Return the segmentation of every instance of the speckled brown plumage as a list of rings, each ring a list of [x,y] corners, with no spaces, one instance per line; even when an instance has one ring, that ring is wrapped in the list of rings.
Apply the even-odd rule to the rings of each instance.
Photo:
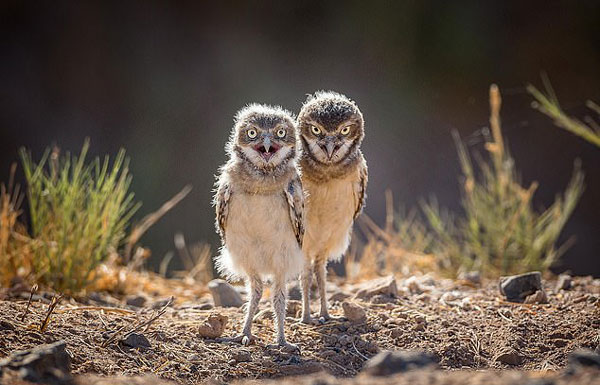
[[[216,185],[214,201],[216,212],[216,227],[222,239],[223,246],[215,261],[218,270],[227,277],[233,279],[244,278],[248,286],[250,295],[244,327],[241,335],[233,339],[247,344],[252,341],[251,324],[263,291],[263,279],[271,279],[274,284],[271,291],[277,329],[277,344],[287,349],[298,349],[285,340],[283,324],[285,317],[285,287],[288,280],[297,276],[302,267],[303,259],[301,250],[304,232],[304,194],[297,166],[297,135],[295,123],[290,113],[278,107],[253,104],[243,109],[236,115],[235,124],[226,148],[230,158],[220,171]]]
[[[303,185],[307,194],[306,211],[306,229],[303,248],[305,263],[302,275],[303,307],[302,322],[310,322],[309,286],[314,270],[316,274],[321,304],[320,316],[325,319],[329,318],[325,293],[326,266],[328,261],[340,259],[349,245],[353,222],[361,212],[365,204],[368,173],[366,162],[359,147],[364,137],[364,121],[362,113],[354,102],[345,96],[335,92],[322,91],[309,96],[298,115],[297,123],[302,147],[300,158]]]

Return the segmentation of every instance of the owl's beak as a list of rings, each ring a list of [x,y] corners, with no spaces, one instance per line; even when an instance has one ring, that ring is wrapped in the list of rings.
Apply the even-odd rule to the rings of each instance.
[[[336,145],[333,140],[329,139],[328,139],[324,147],[325,150],[329,159],[330,160],[331,160],[334,154],[339,148],[340,147]]]
[[[276,143],[272,143],[270,138],[268,136],[263,139],[263,140],[262,144],[256,145],[255,149],[267,163],[268,162],[274,154],[278,151],[280,147]]]
[[[263,139],[263,144],[266,153],[270,153],[269,152],[271,145],[271,141],[269,137],[265,137],[264,141]]]

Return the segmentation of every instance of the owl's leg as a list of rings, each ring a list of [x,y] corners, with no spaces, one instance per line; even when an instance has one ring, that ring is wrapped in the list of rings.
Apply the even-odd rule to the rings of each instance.
[[[272,302],[275,315],[275,324],[277,331],[277,345],[287,352],[299,352],[298,346],[287,342],[285,338],[284,326],[286,311],[286,288],[285,281],[276,278],[272,287]]]
[[[242,333],[241,335],[228,339],[222,339],[225,341],[237,342],[247,346],[256,339],[251,333],[251,327],[253,319],[257,311],[259,303],[263,293],[263,283],[261,277],[256,275],[250,275],[247,280],[247,284],[249,291],[249,299],[247,305],[245,321]]]
[[[327,262],[320,259],[315,260],[315,270],[320,300],[320,318],[327,320],[330,318],[328,311],[328,307],[326,295],[326,266]]]
[[[326,294],[326,271],[327,259],[323,260],[317,259],[315,262],[315,270],[320,300],[320,321],[322,322],[334,319],[338,319],[337,317],[333,317],[329,314],[328,310],[328,306]]]
[[[313,272],[311,262],[309,258],[305,258],[304,267],[301,276],[302,300],[302,315],[301,322],[306,324],[311,323],[310,300],[310,290]]]

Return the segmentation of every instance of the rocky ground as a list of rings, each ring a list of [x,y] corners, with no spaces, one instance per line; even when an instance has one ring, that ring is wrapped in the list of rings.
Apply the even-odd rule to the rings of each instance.
[[[323,324],[305,325],[296,322],[300,309],[298,287],[291,287],[286,330],[288,340],[301,346],[300,354],[283,352],[267,346],[273,339],[272,311],[266,298],[253,326],[258,343],[246,347],[219,339],[237,334],[241,329],[243,314],[237,291],[218,281],[210,285],[211,292],[204,290],[169,302],[161,291],[145,292],[135,296],[117,297],[104,293],[95,293],[83,299],[62,299],[53,310],[45,327],[41,330],[51,305],[52,294],[36,294],[27,311],[28,291],[5,290],[0,295],[0,358],[1,375],[5,382],[47,376],[46,381],[69,382],[73,374],[78,384],[117,383],[115,377],[108,380],[104,376],[154,376],[126,380],[122,383],[159,383],[164,380],[186,383],[249,381],[303,375],[286,383],[318,384],[359,384],[424,383],[431,384],[524,383],[544,379],[539,383],[574,384],[598,383],[600,371],[566,369],[569,355],[576,349],[600,350],[600,280],[588,277],[543,281],[533,276],[502,282],[502,294],[496,281],[479,282],[477,275],[468,275],[457,281],[437,279],[427,276],[400,278],[389,277],[353,284],[332,280],[329,292],[332,314],[341,318]],[[416,361],[380,362],[379,369],[364,370],[366,363],[380,351],[426,351],[430,356],[416,354]],[[29,356],[13,352],[36,348],[43,350]],[[385,377],[371,377],[373,370],[383,370]],[[55,368],[70,360],[69,371]],[[419,370],[393,374],[399,368]],[[58,342],[46,351],[44,345]],[[590,368],[598,357],[592,355]],[[498,372],[487,369],[508,369]]]

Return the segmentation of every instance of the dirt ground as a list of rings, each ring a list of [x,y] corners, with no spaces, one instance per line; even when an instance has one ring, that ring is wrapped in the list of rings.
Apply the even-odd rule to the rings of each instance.
[[[423,276],[396,279],[397,295],[376,294],[369,298],[363,293],[391,278],[352,285],[333,281],[329,288],[333,316],[343,316],[341,300],[356,302],[366,310],[366,321],[355,323],[342,319],[315,325],[298,324],[299,301],[290,300],[286,330],[288,340],[300,346],[301,354],[286,353],[266,346],[274,339],[270,304],[266,298],[261,304],[262,312],[252,325],[259,342],[248,347],[200,337],[197,329],[212,313],[229,318],[223,336],[232,336],[240,332],[243,319],[243,308],[213,308],[209,293],[188,297],[160,310],[165,304],[164,297],[151,297],[142,308],[126,305],[124,300],[105,293],[96,293],[82,300],[61,299],[43,333],[39,330],[49,307],[49,294],[36,296],[24,318],[29,292],[3,291],[0,296],[0,359],[17,350],[29,349],[43,344],[64,340],[71,358],[71,371],[81,384],[101,384],[104,376],[129,376],[150,375],[184,384],[194,384],[206,381],[223,382],[260,380],[285,376],[306,375],[288,382],[308,384],[413,383],[417,377],[429,384],[521,383],[527,379],[552,378],[559,384],[575,384],[598,383],[599,374],[581,373],[576,377],[559,374],[566,366],[569,353],[578,348],[600,349],[600,280],[588,277],[574,278],[572,289],[555,291],[555,281],[543,281],[550,303],[528,305],[506,301],[498,291],[497,282],[487,281],[480,285],[469,281],[450,281]],[[428,351],[436,357],[440,370],[416,371],[393,377],[366,380],[360,372],[366,361],[381,350],[400,350]],[[132,331],[146,338],[149,346],[131,347],[122,341]],[[146,378],[139,383],[159,383],[157,379]]]

